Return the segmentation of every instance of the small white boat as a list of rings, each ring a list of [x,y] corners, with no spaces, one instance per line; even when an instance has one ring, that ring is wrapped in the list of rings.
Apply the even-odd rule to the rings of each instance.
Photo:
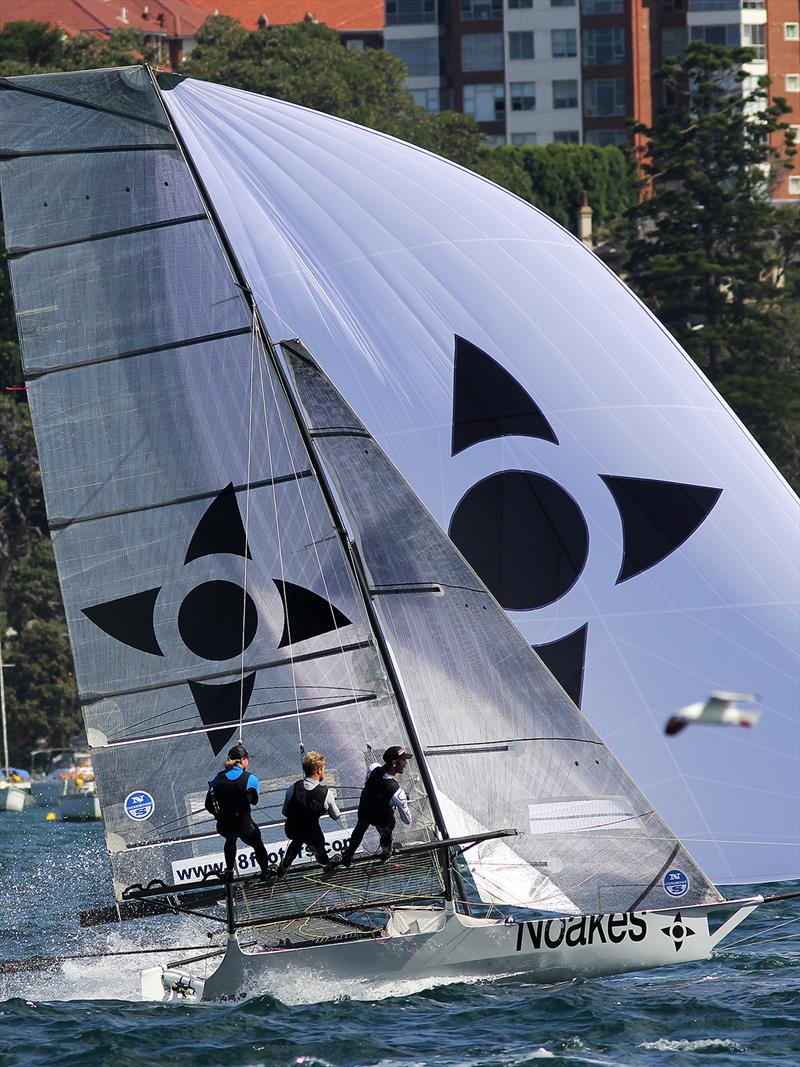
[[[31,793],[31,784],[30,780],[19,775],[14,768],[10,768],[8,776],[0,774],[0,811],[18,812],[34,803]]]
[[[64,788],[58,799],[58,806],[60,818],[65,821],[99,821],[102,816],[91,758],[88,753],[75,753],[74,767],[62,776]]]

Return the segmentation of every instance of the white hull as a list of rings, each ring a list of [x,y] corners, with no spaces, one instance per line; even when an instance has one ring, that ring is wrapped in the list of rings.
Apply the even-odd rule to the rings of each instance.
[[[15,785],[3,785],[0,789],[0,811],[17,812],[22,811],[25,806],[29,806],[32,802],[30,788],[21,788]]]
[[[96,794],[72,794],[61,796],[59,800],[59,811],[61,819],[65,821],[93,821],[101,819],[101,811],[99,801]]]
[[[372,981],[402,978],[488,977],[521,972],[544,984],[582,977],[596,977],[709,958],[718,942],[751,913],[761,898],[750,901],[648,912],[595,915],[511,923],[420,909],[397,910],[385,933],[363,940],[315,946],[243,952],[235,936],[229,939],[224,958],[216,971],[203,981],[186,972],[153,968],[142,973],[143,999],[168,999],[178,994],[201,997],[205,1000],[238,999],[274,989],[275,979],[306,970],[334,981],[342,979]],[[714,911],[724,922],[711,934],[708,915]]]

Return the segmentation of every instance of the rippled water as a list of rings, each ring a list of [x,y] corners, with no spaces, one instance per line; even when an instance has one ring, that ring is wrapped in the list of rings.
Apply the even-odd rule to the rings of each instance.
[[[306,975],[268,995],[235,1005],[138,1003],[139,970],[166,956],[119,955],[99,957],[98,953],[129,953],[154,946],[154,930],[164,937],[164,924],[144,930],[139,922],[81,930],[76,919],[79,909],[110,902],[110,878],[100,825],[46,823],[42,808],[16,814],[0,813],[0,961],[38,955],[86,955],[86,960],[66,960],[54,973],[22,971],[0,978],[0,1066],[13,1067],[162,1064],[231,1067],[254,1065],[423,1065],[515,1067],[546,1061],[555,1065],[734,1065],[800,1064],[800,898],[761,908],[732,935],[732,946],[710,961],[630,975],[542,987],[519,975],[494,981],[402,982],[328,987],[322,978]],[[206,923],[172,919],[167,943],[198,946],[206,942]],[[781,885],[738,887],[742,894],[780,891]]]

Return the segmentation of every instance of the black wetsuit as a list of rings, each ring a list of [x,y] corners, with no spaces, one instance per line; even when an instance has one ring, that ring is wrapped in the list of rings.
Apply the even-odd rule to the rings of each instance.
[[[259,829],[253,821],[250,808],[258,802],[258,778],[236,766],[227,771],[220,771],[209,784],[210,788],[206,797],[206,809],[217,818],[216,827],[218,833],[225,839],[224,853],[226,872],[232,872],[235,865],[238,839],[253,849],[262,872],[269,870],[269,860]],[[231,777],[237,769],[240,774]]]
[[[394,795],[400,787],[398,782],[393,778],[385,778],[387,767],[382,765],[373,769],[369,774],[359,800],[357,821],[342,857],[343,863],[349,863],[361,843],[368,828],[373,825],[378,831],[382,855],[388,855],[391,850],[392,836],[396,821],[391,802]]]
[[[279,873],[283,875],[301,851],[304,844],[312,850],[318,863],[325,867],[333,866],[326,852],[324,835],[319,825],[320,817],[326,812],[326,801],[328,794],[328,785],[319,784],[315,789],[306,789],[303,779],[294,784],[293,792],[285,809],[286,816],[285,831],[290,843],[279,867]]]

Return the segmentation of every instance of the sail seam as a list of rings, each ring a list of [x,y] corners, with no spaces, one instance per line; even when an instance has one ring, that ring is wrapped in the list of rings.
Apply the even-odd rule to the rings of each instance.
[[[410,583],[405,585],[401,584],[376,586],[370,585],[369,592],[371,596],[377,596],[403,594],[426,593],[431,593],[439,596],[443,595],[444,590],[442,586],[436,583]]]
[[[102,232],[81,237],[38,246],[9,248],[6,255],[10,259],[16,259],[25,256],[51,250],[87,243],[156,230],[200,221],[207,222],[207,216],[203,213],[196,213],[192,215],[158,221],[141,225]]]
[[[156,120],[139,117],[117,109],[105,107],[89,102],[29,87],[22,87],[12,83],[3,77],[0,81],[0,90],[13,91],[94,111],[119,117],[155,128],[171,132],[169,125]]]
[[[238,676],[238,671],[229,669],[224,671],[215,672],[189,678],[180,678],[138,687],[101,693],[89,693],[80,697],[81,706],[119,697],[154,691],[186,685],[191,681],[203,681],[233,676]],[[331,648],[294,656],[295,662],[304,662],[370,647],[372,643],[372,639],[363,639],[341,647]],[[247,669],[256,672],[288,665],[290,661],[289,657],[282,658],[253,665]]]
[[[224,331],[216,332],[164,343],[164,344],[129,350],[104,356],[47,367],[29,369],[25,369],[25,381],[31,382],[52,374],[70,370],[80,369],[113,361],[164,352],[216,340],[230,338],[250,333],[250,326],[244,326]]]
[[[321,427],[308,430],[311,438],[340,437],[354,437],[370,439],[372,435],[365,430],[353,428],[339,427]]]
[[[598,740],[572,737],[550,736],[543,737],[536,737],[516,738],[483,742],[476,742],[459,745],[426,746],[424,750],[426,755],[467,754],[479,754],[486,751],[506,751],[509,744],[528,742],[551,741],[590,744],[605,747],[604,741]]]
[[[154,734],[133,736],[118,740],[110,740],[105,748],[119,748],[131,745],[165,740],[180,737],[213,733],[219,730],[229,730],[231,726],[239,726],[241,719],[236,719],[218,723],[213,726],[192,727],[187,729]],[[269,722],[275,722],[301,715],[314,714],[343,708],[356,704],[378,700],[378,694],[371,694],[333,703],[322,704],[274,714],[253,717],[246,720],[248,727]]]
[[[219,495],[219,489],[173,498],[167,500],[128,508],[65,519],[52,520],[49,524],[50,531],[56,531],[80,524],[119,516],[145,512],[192,502],[215,498]],[[275,477],[263,479],[250,483],[250,489],[258,489],[314,476],[310,469],[304,469]],[[247,484],[234,486],[233,491],[237,493],[247,489]]]
[[[176,144],[154,142],[138,144],[85,147],[29,149],[10,149],[0,150],[0,160],[11,160],[19,158],[29,158],[65,155],[135,152],[140,151],[166,151],[175,152],[180,150]]]

